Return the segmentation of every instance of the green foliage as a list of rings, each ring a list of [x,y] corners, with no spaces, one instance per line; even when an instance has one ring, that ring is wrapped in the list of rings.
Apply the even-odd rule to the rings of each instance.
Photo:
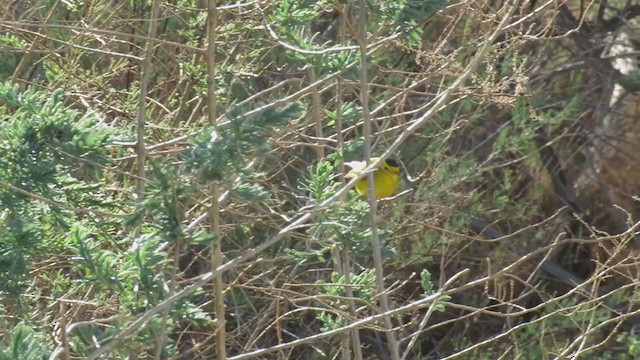
[[[355,194],[351,191],[352,200],[345,203],[340,202],[332,204],[329,208],[314,217],[315,222],[307,231],[311,238],[314,245],[320,245],[317,249],[309,253],[290,251],[290,255],[294,255],[299,261],[309,258],[314,258],[329,251],[336,246],[348,246],[353,249],[360,259],[367,259],[365,263],[369,263],[371,258],[371,248],[370,244],[371,234],[368,218],[369,211],[367,202],[359,198],[352,198]],[[335,170],[332,164],[326,161],[321,161],[310,168],[309,175],[301,185],[307,196],[309,205],[317,205],[334,195],[341,185],[336,179]],[[381,239],[386,239],[392,232],[393,224],[381,223],[378,233]],[[390,246],[383,246],[383,256],[387,259],[393,257],[394,251]]]
[[[263,202],[268,200],[270,196],[269,192],[266,191],[262,185],[254,183],[239,183],[234,186],[232,190],[232,194],[241,199],[251,202]]]
[[[4,344],[0,344],[0,360],[13,360],[17,359],[26,360],[44,360],[49,358],[51,351],[45,344],[47,343],[46,338],[43,334],[36,331],[31,327],[22,322],[19,323],[9,331],[10,336],[4,339]]]
[[[310,168],[310,174],[302,186],[303,191],[307,192],[311,202],[314,205],[318,205],[335,194],[339,188],[339,184],[336,180],[336,176],[333,165],[329,162],[325,161],[321,161]]]
[[[69,0],[71,1],[67,1],[63,2],[63,6],[66,7],[67,10],[72,13],[76,13],[80,11],[84,4],[84,0]]]
[[[28,275],[34,260],[59,256],[56,251],[65,251],[73,260],[65,276],[59,272],[43,277],[54,293],[63,293],[67,296],[80,289],[93,288],[97,293],[94,301],[100,304],[117,293],[123,315],[134,315],[153,307],[166,298],[167,244],[181,240],[209,244],[215,238],[200,230],[185,233],[182,229],[182,204],[189,193],[186,181],[181,181],[174,168],[153,162],[147,197],[134,219],[147,221],[145,227],[149,233],[135,239],[128,253],[106,245],[115,241],[110,234],[111,229],[122,225],[109,221],[102,221],[99,225],[88,218],[79,219],[75,214],[35,198],[39,197],[69,206],[109,210],[114,203],[100,192],[101,187],[96,186],[107,158],[105,151],[111,132],[98,125],[97,113],[88,112],[83,116],[66,108],[60,91],[50,96],[32,91],[21,93],[13,86],[0,84],[0,112],[4,120],[0,123],[0,181],[33,194],[29,197],[3,186],[0,192],[0,203],[5,210],[1,213],[0,234],[0,290],[19,300],[21,294],[32,280]],[[43,345],[42,337],[25,326],[14,328],[11,349],[17,356],[2,354],[11,358],[35,358],[46,353],[34,345],[36,336]],[[77,329],[75,352],[87,355],[98,341],[102,341],[117,333],[120,327],[108,328],[90,326]],[[186,299],[177,304],[172,314],[197,326],[206,326],[210,321],[209,316]],[[155,344],[155,334],[172,330],[174,322],[153,321],[147,328],[130,340],[139,344]],[[258,118],[254,126],[266,127],[271,119]],[[167,351],[173,351],[169,342]],[[118,203],[118,208],[127,207]]]
[[[553,128],[566,126],[572,123],[581,106],[585,100],[582,94],[578,93],[571,97],[568,102],[564,103],[560,108],[551,108],[547,110],[537,112],[538,118],[545,124],[549,125]]]
[[[479,167],[475,160],[470,158],[463,158],[439,164],[433,173],[431,181],[422,184],[420,190],[427,198],[438,198],[460,189],[461,185],[465,183],[473,183],[481,178],[483,169]]]
[[[358,274],[350,274],[350,282],[353,292],[353,296],[359,299],[362,299],[368,302],[372,302],[375,294],[375,271],[372,269],[368,269]],[[327,283],[322,280],[317,281],[319,288],[324,294],[339,297],[346,297],[345,287],[346,281],[344,276],[339,274],[336,272],[332,272],[331,277],[331,282]]]
[[[86,196],[96,189],[89,183],[100,175],[101,169],[98,165],[106,161],[104,150],[110,135],[108,129],[95,125],[98,119],[92,112],[80,117],[76,111],[65,109],[61,92],[56,92],[51,96],[35,91],[19,92],[17,88],[7,83],[0,83],[0,113],[3,119],[0,123],[0,181],[38,196],[72,206],[89,208],[102,203],[93,196]],[[72,217],[60,209],[3,187],[0,191],[0,207],[4,208],[0,225],[0,291],[6,291],[15,296],[24,289],[28,267],[27,259],[43,250],[39,246],[45,237],[52,238],[52,234],[44,236],[43,229],[52,229],[65,232]],[[79,172],[74,165],[78,160],[87,162]]]
[[[625,345],[627,348],[626,355],[628,355],[629,359],[640,359],[640,338],[637,334],[629,333],[624,332],[617,336],[616,340],[620,343]],[[619,358],[624,358],[622,354]]]
[[[372,10],[375,15],[379,16],[381,20],[392,23],[397,31],[406,32],[410,31],[416,25],[430,16],[445,8],[448,2],[447,0],[403,0],[399,1],[366,1],[368,10]]]
[[[321,45],[316,44],[313,38],[309,33],[307,25],[317,19],[317,2],[306,0],[286,0],[280,2],[269,19],[271,23],[276,24],[278,30],[285,41],[292,45],[302,49],[312,51],[322,49]],[[310,55],[294,51],[295,52],[286,52],[285,56],[301,63],[310,65],[315,68],[320,68],[328,62],[323,60],[324,56]]]
[[[185,161],[188,170],[193,172],[201,182],[219,181],[228,178],[230,173],[243,173],[242,165],[249,156],[264,156],[270,152],[265,133],[299,116],[303,106],[299,103],[293,103],[280,110],[269,107],[250,117],[242,116],[239,109],[228,114],[229,124],[223,129],[213,129],[207,126],[195,137],[193,146],[185,155]]]
[[[543,310],[538,317],[517,331],[513,339],[520,350],[516,353],[523,359],[540,359],[551,354],[558,355],[571,344],[575,342],[575,336],[583,337],[584,349],[599,343],[602,339],[610,335],[608,328],[592,328],[593,325],[598,325],[611,318],[612,307],[606,304],[594,303],[582,303],[574,299],[566,298],[546,302]],[[617,338],[618,342],[629,348],[629,354],[615,354],[605,348],[595,347],[587,352],[580,353],[587,358],[610,359],[634,359],[632,352],[638,338],[622,333]],[[623,290],[605,298],[605,303],[615,303],[619,304],[627,298]],[[538,320],[544,316],[544,321]]]
[[[376,278],[375,273],[371,268],[359,274],[350,274],[350,285],[353,291],[353,296],[357,299],[361,299],[368,303],[374,302]],[[345,277],[335,272],[331,273],[331,283],[326,283],[321,280],[317,282],[322,293],[333,296],[331,303],[334,308],[342,309],[346,311],[347,305],[345,299],[347,295],[345,290],[346,284]],[[329,331],[347,324],[347,319],[340,314],[334,314],[324,311],[320,311],[316,317],[323,325],[320,331]]]
[[[512,112],[513,118],[513,126],[504,128],[499,134],[494,143],[493,148],[493,152],[503,154],[508,152],[512,152],[517,156],[525,156],[530,154],[535,151],[535,145],[533,141],[537,124],[534,123],[530,113],[530,107],[527,101],[523,99],[517,101]]]
[[[17,66],[19,62],[20,58],[17,53],[9,50],[0,50],[0,59],[3,59],[0,63],[0,79],[6,79],[10,77],[13,73]],[[0,34],[0,44],[1,44],[10,49],[25,49],[28,45],[24,40],[10,33],[6,32],[4,34]]]
[[[119,273],[125,276],[122,282],[127,285],[129,292],[125,293],[130,296],[127,300],[127,304],[138,311],[150,308],[164,300],[166,291],[165,282],[163,272],[167,270],[166,261],[165,245],[159,237],[150,236],[148,237],[143,237],[136,242],[131,255]]]
[[[633,69],[629,74],[625,76],[620,78],[618,81],[625,89],[638,91],[636,90],[640,88],[640,70],[638,69]]]
[[[289,29],[305,25],[316,17],[317,11],[316,6],[318,6],[317,1],[309,0],[283,0],[275,10],[274,15],[280,22],[284,29]]]
[[[36,191],[42,195],[52,195],[48,186],[41,186],[55,181],[57,171],[70,170],[69,166],[79,158],[98,163],[104,160],[104,148],[109,138],[109,133],[106,128],[93,127],[98,119],[90,112],[80,118],[76,111],[65,109],[60,92],[56,92],[50,97],[30,90],[22,94],[18,93],[16,88],[4,82],[0,87],[0,105],[3,105],[3,114],[10,117],[1,124],[0,140],[3,144],[1,164],[5,178],[12,173],[14,182],[20,184],[23,189]],[[91,168],[91,163],[85,164]]]
[[[74,245],[73,251],[77,254],[79,262],[77,264],[78,270],[82,272],[81,279],[89,284],[99,284],[109,287],[113,287],[117,290],[122,290],[122,286],[118,280],[118,260],[116,255],[110,250],[102,250],[98,248],[99,244],[89,236],[88,230],[76,225],[72,230],[72,238],[70,243]]]
[[[362,117],[362,108],[358,104],[351,102],[346,102],[341,104],[340,115],[341,113],[343,127],[347,127],[355,125]],[[336,112],[329,110],[324,110],[331,121],[326,125],[334,127],[337,116]]]
[[[428,270],[424,269],[420,274],[421,278],[421,285],[423,289],[425,295],[428,296],[434,293],[433,286],[431,279],[431,274]]]
[[[2,270],[0,272],[0,290],[8,293],[13,296],[16,296],[26,289],[28,269],[27,260],[29,254],[36,252],[43,235],[35,225],[24,221],[19,214],[14,214],[9,218],[5,218],[0,235],[0,266]]]
[[[145,195],[143,210],[146,216],[150,219],[149,226],[155,230],[169,241],[175,241],[176,239],[184,237],[181,221],[183,216],[182,202],[185,201],[189,190],[186,179],[182,179],[175,173],[175,169],[169,166],[158,164],[152,161],[150,164],[155,181],[149,184],[147,197]]]
[[[333,271],[337,254],[349,249],[350,275],[358,319],[378,312],[372,256],[369,204],[353,192],[322,209],[316,208],[344,186],[336,170],[342,161],[363,158],[363,136],[358,43],[364,35],[368,41],[367,70],[374,153],[379,154],[428,109],[429,103],[457,80],[506,11],[483,2],[456,3],[443,0],[366,1],[366,32],[361,35],[358,2],[296,0],[219,4],[216,44],[215,94],[207,94],[209,77],[203,49],[207,47],[207,13],[196,0],[164,1],[152,61],[148,93],[140,93],[140,58],[148,42],[150,1],[12,1],[7,12],[17,23],[7,23],[0,38],[0,75],[27,90],[0,83],[0,327],[0,359],[46,359],[61,335],[63,319],[78,322],[68,335],[73,358],[84,358],[122,333],[132,322],[211,268],[209,246],[220,241],[225,261],[232,260],[277,234],[301,214],[310,214],[308,223],[294,228],[280,242],[224,274],[229,354],[262,349],[351,323],[343,278]],[[617,32],[609,27],[624,11],[620,1],[604,6],[604,27],[586,26],[558,30],[593,41],[587,49],[542,30],[565,26],[548,11],[521,6],[482,59],[481,64],[427,123],[411,131],[399,150],[404,192],[389,204],[378,203],[377,223],[391,308],[437,293],[435,282],[468,267],[474,275],[461,281],[454,298],[440,297],[428,324],[410,356],[418,359],[450,357],[452,351],[474,348],[460,357],[474,359],[557,357],[580,337],[586,350],[617,330],[619,334],[584,356],[601,359],[640,359],[637,335],[623,326],[592,327],[618,316],[639,295],[620,291],[592,301],[555,299],[547,276],[532,277],[528,266],[511,267],[525,240],[534,249],[547,245],[537,240],[558,231],[572,232],[591,220],[581,215],[579,227],[570,218],[542,222],[558,209],[544,208],[552,190],[539,153],[542,132],[568,171],[568,184],[576,184],[592,148],[581,132],[593,130],[606,112],[633,113],[621,108],[607,109],[610,90],[591,49],[608,49]],[[211,357],[211,293],[207,286],[169,307],[110,350],[104,358],[177,358],[186,349],[193,358]],[[485,275],[485,263],[494,271],[507,268],[510,281],[526,280],[530,286],[509,307],[484,292],[490,285],[465,286]],[[135,176],[137,166],[135,119],[140,96],[148,99],[145,110],[146,180]],[[339,336],[327,342],[292,349],[291,358],[340,358]],[[476,216],[513,237],[501,242],[483,242],[470,223]],[[213,234],[206,223],[214,184],[221,191],[221,234]],[[378,357],[382,322],[362,332],[364,358]],[[411,336],[426,307],[393,318],[397,334]],[[225,119],[212,128],[202,115],[212,95]],[[580,12],[579,24],[598,24],[601,5]],[[637,71],[615,81],[633,90],[639,84]],[[317,94],[322,107],[302,115]],[[343,144],[338,144],[335,124],[340,112]],[[597,216],[611,222],[598,199]],[[629,192],[611,188],[604,193],[622,197]],[[282,108],[271,105],[293,100],[301,102]],[[310,68],[321,83],[312,89]],[[136,190],[138,180],[146,182],[144,194]],[[324,159],[314,151],[322,141]],[[313,112],[323,116],[318,125]]]
[[[435,292],[433,288],[433,284],[431,278],[431,274],[426,268],[420,273],[421,281],[421,285],[423,289],[425,298],[427,296],[433,295]],[[451,296],[443,296],[438,299],[434,309],[439,312],[445,312],[445,305],[441,302],[450,300]]]
[[[28,44],[22,39],[10,33],[5,33],[0,36],[0,42],[4,45],[20,49],[22,49],[26,48]]]
[[[77,255],[73,270],[83,275],[76,281],[78,285],[94,286],[100,285],[99,289],[102,294],[117,294],[123,315],[135,315],[150,309],[167,298],[167,272],[171,270],[167,260],[166,239],[156,235],[142,236],[136,239],[126,254],[98,248],[98,242],[89,238],[85,229],[74,229],[74,241],[78,244],[72,250]],[[137,333],[130,341],[138,346],[151,345],[155,343],[156,333],[171,332],[178,319],[196,326],[207,326],[211,321],[210,317],[188,299],[184,299],[171,308],[169,322],[165,323],[155,319],[142,331]],[[121,331],[120,327],[106,328],[95,326],[84,326],[76,332],[78,341],[75,350],[79,353],[88,353],[97,340],[104,341]],[[173,351],[170,345],[166,351]]]

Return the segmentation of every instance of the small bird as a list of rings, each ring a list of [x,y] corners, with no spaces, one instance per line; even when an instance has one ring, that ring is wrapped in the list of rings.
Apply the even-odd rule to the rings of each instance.
[[[374,186],[376,199],[380,199],[388,197],[395,193],[399,184],[399,172],[400,170],[398,162],[394,159],[386,159],[374,172]],[[358,176],[366,167],[366,161],[352,161],[343,163],[353,169],[345,175],[348,178],[353,178]],[[362,196],[368,196],[368,186],[367,177],[364,177],[356,183],[355,188],[358,194]],[[376,163],[379,159],[378,156],[370,159],[371,163]]]

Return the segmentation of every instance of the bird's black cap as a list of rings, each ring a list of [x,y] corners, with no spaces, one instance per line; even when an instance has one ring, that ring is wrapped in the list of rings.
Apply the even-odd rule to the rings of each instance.
[[[392,158],[389,158],[384,161],[389,165],[395,167],[399,167],[399,164],[397,160]]]

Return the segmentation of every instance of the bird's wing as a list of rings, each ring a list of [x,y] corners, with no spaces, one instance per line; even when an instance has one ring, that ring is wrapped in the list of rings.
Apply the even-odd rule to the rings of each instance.
[[[366,166],[366,162],[362,161],[352,161],[348,162],[344,162],[344,166],[345,165],[352,169],[345,175],[345,177],[350,178],[356,177]]]
[[[366,162],[362,161],[351,161],[347,162],[344,162],[344,166],[345,165],[353,169],[354,170],[362,170],[366,166]]]

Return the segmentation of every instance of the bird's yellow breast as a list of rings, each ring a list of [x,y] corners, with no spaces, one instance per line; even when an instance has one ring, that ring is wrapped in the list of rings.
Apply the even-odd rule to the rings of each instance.
[[[399,183],[399,176],[397,172],[393,172],[383,168],[380,168],[374,171],[374,186],[376,199],[386,198],[394,194]],[[367,177],[366,177],[356,183],[355,188],[359,195],[367,196],[368,192]]]

